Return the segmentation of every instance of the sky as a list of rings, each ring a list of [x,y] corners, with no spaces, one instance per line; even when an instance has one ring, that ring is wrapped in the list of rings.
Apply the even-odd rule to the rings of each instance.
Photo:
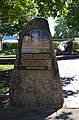
[[[55,24],[56,26],[55,20],[51,17],[49,17],[48,20],[49,25],[52,36],[54,36],[55,31],[54,30]]]
[[[17,36],[4,36],[3,38],[3,42],[19,42],[17,40]]]

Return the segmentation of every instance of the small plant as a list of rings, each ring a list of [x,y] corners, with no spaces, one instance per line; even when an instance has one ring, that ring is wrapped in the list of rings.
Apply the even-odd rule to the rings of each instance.
[[[74,41],[73,46],[74,51],[75,49],[79,49],[79,43],[75,42]]]
[[[57,48],[59,44],[60,43],[54,42],[53,45],[55,50],[57,50]]]
[[[16,49],[11,49],[13,50],[4,51],[5,55],[16,55]]]
[[[8,50],[17,49],[18,43],[11,43],[5,42],[7,43],[3,43],[3,50],[8,51]]]
[[[12,56],[16,55],[16,49],[12,49],[10,50],[2,51],[0,52],[0,56]]]
[[[11,77],[14,66],[15,65],[0,65],[0,92],[2,92],[8,90],[9,88],[10,79]]]

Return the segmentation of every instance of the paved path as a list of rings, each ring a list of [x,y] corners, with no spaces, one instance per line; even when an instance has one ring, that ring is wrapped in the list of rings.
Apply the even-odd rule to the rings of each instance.
[[[58,61],[59,70],[62,84],[63,94],[65,103],[65,107],[62,108],[57,111],[57,112],[53,109],[41,111],[30,111],[22,110],[11,108],[7,107],[9,108],[0,109],[0,120],[79,120],[79,108],[78,110],[79,106],[79,59],[74,59],[72,60],[64,60]],[[76,109],[71,109],[74,108]]]
[[[68,60],[62,60],[58,61],[59,71],[62,83],[63,94],[66,107],[69,108],[79,108],[79,59],[72,59]]]

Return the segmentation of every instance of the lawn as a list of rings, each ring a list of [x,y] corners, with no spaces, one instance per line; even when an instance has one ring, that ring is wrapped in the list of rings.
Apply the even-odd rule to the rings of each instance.
[[[0,65],[0,92],[8,90],[9,88],[10,79],[11,77],[14,66],[15,65]]]
[[[14,66],[15,65],[6,64],[8,65],[0,65],[0,92],[5,91],[9,88],[10,79],[11,77]],[[16,56],[16,49],[11,49],[13,50],[1,51],[0,52],[0,57],[5,57]]]
[[[12,56],[16,56],[16,49],[12,49],[12,50],[0,51],[0,57],[5,57]]]

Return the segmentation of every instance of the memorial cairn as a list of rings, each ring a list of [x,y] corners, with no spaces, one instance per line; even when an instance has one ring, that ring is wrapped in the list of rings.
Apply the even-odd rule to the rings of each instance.
[[[56,57],[55,58],[53,47],[53,42],[51,39],[51,34],[50,32],[48,23],[46,19],[42,18],[36,18],[32,20],[31,20],[21,32],[20,35],[20,41],[19,39],[18,47],[14,69],[11,79],[10,86],[10,103],[15,106],[22,108],[36,109],[39,108],[47,108],[51,107],[56,108],[61,108],[63,104],[63,99],[61,85],[59,74]]]

